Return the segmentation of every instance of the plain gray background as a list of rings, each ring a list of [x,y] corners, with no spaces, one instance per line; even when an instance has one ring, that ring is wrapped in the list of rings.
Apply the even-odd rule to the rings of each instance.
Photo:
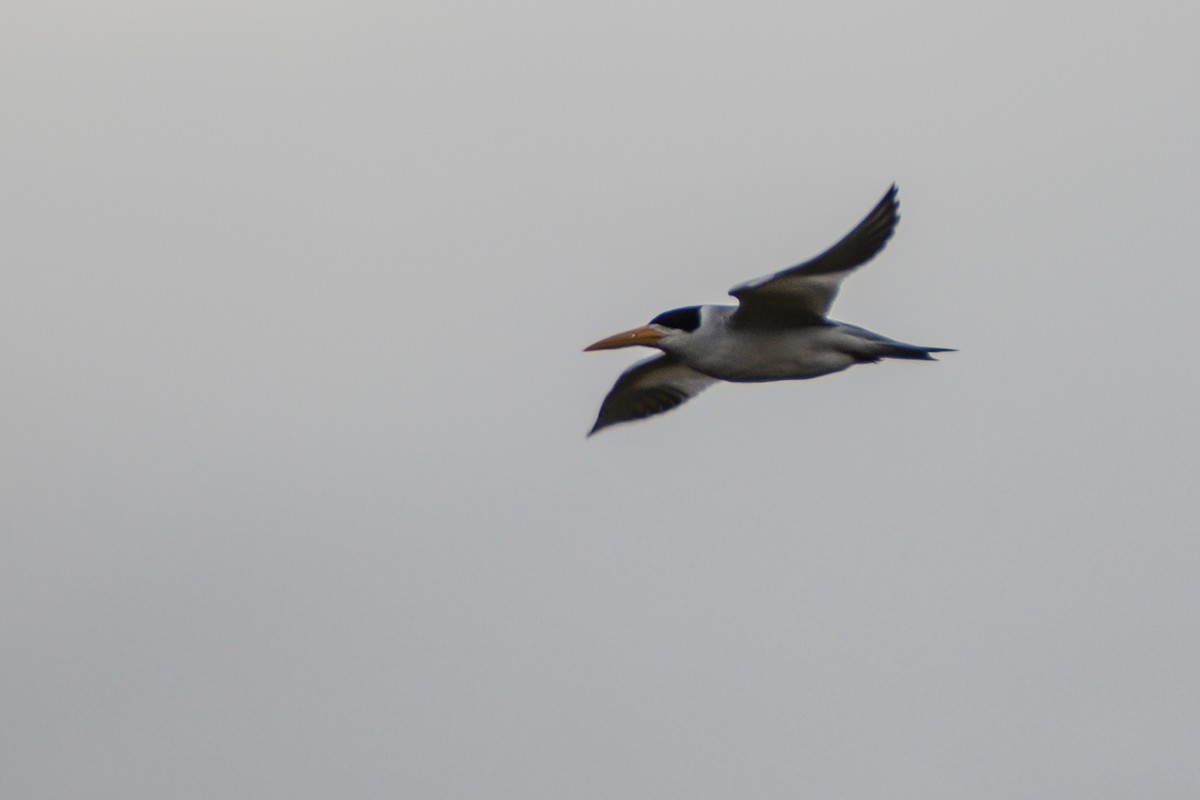
[[[1197,221],[1200,210],[1197,3],[561,3],[61,2],[9,2],[0,14],[2,486],[0,792],[5,798],[1195,798],[1200,791],[1200,529]],[[909,342],[961,348],[935,364],[889,362],[809,382],[717,387],[671,415],[583,439],[602,396],[635,353],[581,354],[582,346],[678,305],[723,301],[728,286],[812,256],[846,232],[896,180],[904,219],[885,254],[847,282],[833,316]]]

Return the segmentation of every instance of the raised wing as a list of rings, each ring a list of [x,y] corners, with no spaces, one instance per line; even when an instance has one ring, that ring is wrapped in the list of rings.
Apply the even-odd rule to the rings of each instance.
[[[872,211],[844,238],[817,257],[783,271],[735,286],[729,293],[739,299],[739,307],[730,320],[736,326],[758,327],[801,326],[822,323],[837,293],[840,283],[851,271],[867,262],[883,248],[892,235],[899,218],[898,211],[897,188],[894,183]]]
[[[638,362],[622,373],[604,400],[595,423],[588,435],[592,435],[610,425],[635,420],[670,411],[718,380],[691,369],[674,356],[664,354]]]

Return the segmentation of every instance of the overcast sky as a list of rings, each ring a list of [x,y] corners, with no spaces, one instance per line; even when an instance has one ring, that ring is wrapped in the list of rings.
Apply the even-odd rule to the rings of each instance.
[[[732,798],[1194,798],[1200,788],[1200,430],[1197,426],[1200,4],[1068,2],[563,3],[559,2],[37,2],[10,2],[0,14],[0,368],[0,797],[27,799],[495,798],[594,800]],[[602,397],[635,352],[580,353],[586,344],[681,305],[723,301],[729,286],[810,257],[847,232],[895,180],[903,219],[887,250],[845,284],[833,316],[908,342],[960,349],[935,363],[890,362],[810,381],[715,388],[673,413],[584,439]]]

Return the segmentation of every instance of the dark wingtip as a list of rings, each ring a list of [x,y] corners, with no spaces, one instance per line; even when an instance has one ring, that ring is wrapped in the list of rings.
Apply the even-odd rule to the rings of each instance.
[[[900,204],[898,198],[898,186],[894,181],[884,196],[884,201],[890,204],[896,222],[899,222],[899,208]]]

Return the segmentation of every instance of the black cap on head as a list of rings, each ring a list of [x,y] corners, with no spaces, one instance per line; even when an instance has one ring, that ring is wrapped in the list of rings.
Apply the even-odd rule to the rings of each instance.
[[[687,332],[694,332],[700,325],[701,314],[699,306],[680,308],[661,313],[649,323]]]

